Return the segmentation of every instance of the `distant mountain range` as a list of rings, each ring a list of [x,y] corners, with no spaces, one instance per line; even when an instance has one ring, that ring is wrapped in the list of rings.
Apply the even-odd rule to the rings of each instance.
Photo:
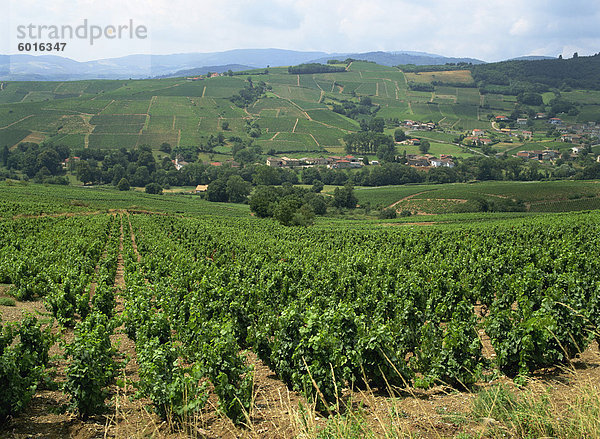
[[[481,65],[483,61],[470,58],[453,58],[421,52],[402,51],[390,52],[343,53],[307,52],[278,49],[237,49],[222,52],[161,55],[132,55],[123,57],[81,62],[67,58],[53,55],[32,56],[23,54],[13,55],[0,55],[0,80],[71,80],[94,79],[121,79],[196,75],[208,72],[220,72],[230,70],[237,71],[245,69],[295,65],[310,62],[326,62],[331,59],[342,59],[351,58],[375,62],[379,64],[390,66],[403,64],[434,65],[464,62]]]
[[[485,62],[483,61],[471,58],[455,58],[421,52],[413,52],[409,51],[399,52],[387,52],[379,51],[375,52],[338,54],[327,55],[312,61],[324,63],[331,59],[343,59],[350,58],[374,62],[378,64],[389,66],[393,66],[405,64],[426,65],[442,65],[448,63],[464,63],[481,64]]]

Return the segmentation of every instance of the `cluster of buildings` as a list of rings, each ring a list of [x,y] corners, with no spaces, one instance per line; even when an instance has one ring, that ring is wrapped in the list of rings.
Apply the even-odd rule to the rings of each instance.
[[[224,74],[214,73],[210,73],[210,75],[201,75],[194,77],[187,77],[186,80],[191,81],[203,80],[208,78],[219,77],[217,76],[221,76]]]
[[[471,133],[472,135],[465,138],[463,141],[466,145],[476,145],[481,146],[486,145],[490,145],[494,142],[490,138],[486,137],[486,131],[479,129],[474,129]]]
[[[439,158],[429,154],[424,155],[408,154],[406,156],[406,163],[408,166],[421,168],[428,167],[444,167],[453,168],[455,164],[451,155],[441,154]]]
[[[560,152],[555,150],[535,150],[531,151],[519,151],[516,155],[516,157],[526,159],[536,160],[541,161],[545,161],[554,160],[560,157]]]
[[[365,165],[363,157],[355,157],[351,155],[348,155],[343,157],[335,156],[325,157],[304,158],[272,157],[267,158],[266,165],[273,167],[287,168],[302,167],[325,166],[331,169],[340,169],[359,168]],[[372,161],[371,164],[379,164],[375,161]]]
[[[425,123],[416,121],[408,120],[403,121],[403,126],[409,129],[414,130],[431,131],[436,128],[436,124],[432,122]]]

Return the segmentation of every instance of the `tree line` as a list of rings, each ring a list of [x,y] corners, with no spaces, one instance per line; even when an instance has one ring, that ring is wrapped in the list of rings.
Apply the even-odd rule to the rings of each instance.
[[[332,65],[326,65],[318,63],[307,63],[288,67],[288,74],[307,74],[328,73],[332,73],[345,72],[346,70],[344,67]]]

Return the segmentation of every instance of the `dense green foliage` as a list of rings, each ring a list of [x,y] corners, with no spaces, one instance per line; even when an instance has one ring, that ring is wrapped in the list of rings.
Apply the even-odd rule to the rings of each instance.
[[[600,218],[597,211],[417,228],[384,227],[355,221],[318,222],[313,228],[287,228],[260,218],[216,215],[218,204],[198,216],[179,199],[113,191],[114,196],[137,200],[137,208],[129,213],[50,218],[20,218],[2,221],[0,275],[20,289],[39,284],[46,286],[27,294],[45,296],[56,317],[65,324],[76,323],[74,342],[65,348],[69,362],[65,388],[83,418],[102,411],[118,368],[110,338],[114,326],[114,285],[120,236],[135,236],[137,254],[131,239],[122,240],[126,287],[122,320],[127,335],[135,342],[140,373],[139,392],[150,399],[161,417],[182,420],[207,404],[209,382],[219,398],[219,408],[236,423],[245,424],[253,400],[252,370],[243,351],[250,348],[286,385],[315,399],[320,410],[330,409],[347,386],[400,387],[427,387],[440,382],[458,388],[470,387],[495,368],[510,376],[530,374],[540,368],[564,364],[592,342],[600,324],[598,240]],[[1,377],[13,396],[2,410],[5,416],[24,408],[48,359],[49,339],[36,321],[24,319],[20,330],[2,328],[0,339],[2,349]],[[430,186],[422,196],[413,188],[400,188],[416,197],[464,196],[479,185]],[[346,208],[356,203],[355,192],[349,184],[333,193],[333,205]],[[297,191],[288,185],[283,188],[260,186],[261,192],[288,190],[287,197],[321,197],[311,190]],[[557,191],[538,183],[520,186],[522,199],[532,200],[536,191]],[[492,360],[482,357],[481,330],[488,335],[497,356]],[[479,192],[506,195],[509,183],[481,184]],[[163,216],[141,212],[174,204]],[[583,182],[573,182],[562,191],[587,190]],[[87,292],[93,278],[98,284],[91,302]],[[187,204],[210,205],[197,198]]]
[[[251,77],[249,77],[247,86],[229,99],[237,106],[243,108],[255,103],[258,99],[262,97],[265,91],[268,87],[262,80],[258,85],[254,85]]]
[[[329,64],[326,65],[317,63],[308,63],[306,64],[301,64],[296,66],[292,66],[288,67],[288,73],[293,74],[304,74],[327,73],[345,72],[345,67],[331,65]]]
[[[71,396],[71,405],[84,419],[93,414],[101,413],[105,406],[105,400],[108,395],[107,386],[113,382],[117,369],[117,365],[113,358],[115,350],[111,345],[110,336],[113,330],[111,321],[104,314],[94,311],[75,327],[75,337],[72,343],[65,346],[65,352],[70,361],[67,370],[67,379],[64,386],[65,391]]]
[[[221,222],[134,216],[131,223],[145,233],[138,243],[147,276],[164,291],[172,291],[156,299],[180,336],[189,350],[207,329],[200,329],[198,319],[215,322],[232,331],[239,346],[250,346],[288,385],[320,400],[321,407],[334,402],[338,391],[351,382],[362,382],[364,369],[369,384],[385,386],[385,380],[395,386],[415,385],[427,386],[440,381],[459,387],[471,385],[488,364],[483,358],[477,328],[485,327],[498,354],[497,366],[511,376],[566,361],[591,341],[589,321],[597,325],[595,290],[597,283],[595,262],[587,257],[597,243],[582,238],[597,230],[596,214],[522,222],[510,222],[494,227],[476,226],[422,231],[314,229],[285,231],[268,222],[239,222],[235,230]],[[475,303],[490,309],[483,323],[475,317]],[[572,288],[570,279],[579,278],[577,291]]]
[[[45,368],[49,360],[49,349],[55,341],[48,328],[42,330],[40,324],[36,318],[26,314],[18,325],[0,325],[0,386],[2,393],[0,400],[0,422],[4,420],[9,416],[17,414],[22,411],[29,401],[45,373]],[[17,338],[18,342],[13,341]]]
[[[543,91],[553,88],[561,89],[570,88],[600,90],[600,79],[597,74],[600,66],[600,54],[588,57],[574,57],[570,59],[563,59],[528,61],[508,61],[470,66],[474,80],[478,83],[511,86],[516,90],[518,89],[534,91]]]

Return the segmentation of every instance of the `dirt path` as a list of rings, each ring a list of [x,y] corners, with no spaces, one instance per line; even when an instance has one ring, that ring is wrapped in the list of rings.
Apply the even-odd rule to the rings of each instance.
[[[402,202],[406,201],[418,195],[420,195],[429,191],[422,191],[405,197],[393,203],[386,208],[390,209],[393,208]]]
[[[18,120],[3,127],[0,127],[0,130],[6,129],[27,119],[33,117],[33,115],[28,115]]]
[[[288,98],[283,98],[275,93],[273,93],[274,95],[280,99],[285,100],[289,102],[294,106],[300,110],[306,117],[307,119],[312,121],[312,119],[308,113],[301,107],[290,99]]]
[[[201,97],[204,98],[205,96],[206,86],[204,86]]]
[[[321,147],[321,146],[312,133],[310,135],[311,137],[315,142],[317,146]]]
[[[134,343],[125,333],[125,327],[121,324],[111,337],[112,344],[118,348],[118,357],[127,362],[119,377],[122,382],[122,388],[116,388],[114,399],[114,411],[111,415],[106,417],[106,422],[104,432],[104,437],[140,437],[140,434],[146,435],[156,433],[161,422],[155,414],[149,412],[143,405],[151,403],[147,400],[143,401],[134,399],[136,391],[134,383],[139,381],[139,367]],[[122,293],[125,289],[123,249],[124,245],[124,236],[123,213],[119,213],[120,226],[119,247],[119,252],[117,260],[117,268],[114,282],[116,303],[115,308],[115,315],[120,318],[125,306],[125,300]]]
[[[299,120],[299,119],[298,117],[293,128],[292,133],[295,133],[296,128]]]
[[[137,262],[140,263],[142,258],[138,251],[138,249],[133,228],[131,221],[129,212],[127,212],[127,219],[129,227],[130,237],[132,242],[132,246],[137,259]]]
[[[97,279],[98,274],[100,267],[100,262],[106,258],[108,250],[107,245],[113,236],[109,234],[107,241],[103,250],[103,252],[94,269],[94,276],[92,281],[90,285],[89,294],[89,302],[91,308],[94,295],[98,284]]]

